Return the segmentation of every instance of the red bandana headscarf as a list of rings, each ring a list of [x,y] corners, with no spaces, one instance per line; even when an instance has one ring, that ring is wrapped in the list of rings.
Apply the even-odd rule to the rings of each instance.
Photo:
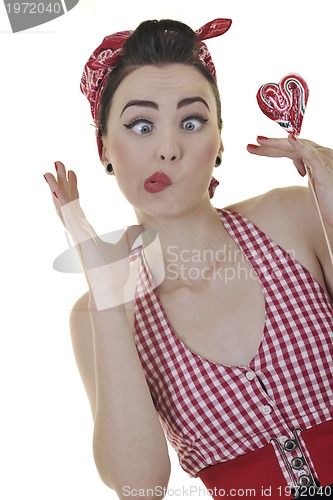
[[[87,98],[90,104],[92,116],[95,124],[97,126],[100,99],[109,74],[118,63],[124,43],[134,31],[122,31],[105,37],[101,45],[97,47],[85,65],[81,80],[80,88],[82,92]],[[229,19],[215,19],[195,31],[198,37],[200,50],[197,58],[204,64],[216,80],[216,70],[210,53],[206,45],[203,41],[212,38],[222,35],[230,28],[232,21]],[[102,141],[96,128],[96,137],[98,148],[99,156],[102,157]],[[209,188],[210,197],[212,197],[218,184],[217,180],[213,178]]]

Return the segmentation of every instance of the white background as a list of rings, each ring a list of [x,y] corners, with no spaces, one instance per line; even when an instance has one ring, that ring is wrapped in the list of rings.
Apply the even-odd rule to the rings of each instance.
[[[77,172],[82,204],[90,221],[102,233],[133,222],[133,214],[121,196],[113,179],[106,175],[98,157],[88,102],[80,92],[79,85],[83,66],[90,55],[106,35],[120,30],[133,29],[144,19],[171,17],[185,22],[195,29],[217,17],[233,18],[232,28],[224,36],[207,42],[216,64],[222,100],[224,127],[222,134],[225,148],[222,165],[216,175],[221,184],[214,199],[215,206],[221,206],[256,195],[278,186],[307,183],[298,174],[290,161],[253,157],[246,150],[246,143],[254,143],[257,135],[285,137],[286,133],[262,114],[256,103],[256,92],[263,83],[278,81],[289,72],[300,73],[306,80],[311,91],[301,136],[332,147],[332,26],[329,0],[275,2],[268,0],[233,0],[196,2],[187,0],[143,1],[82,0],[67,14],[45,25],[12,35],[4,6],[0,5],[1,178],[0,191],[1,213],[1,269],[2,309],[0,363],[1,398],[0,457],[0,497],[6,500],[112,499],[117,497],[99,479],[92,457],[92,422],[87,400],[75,364],[71,346],[68,323],[69,312],[73,302],[87,290],[82,275],[61,274],[53,270],[52,261],[68,247],[64,230],[56,215],[43,173],[53,170],[53,162],[58,159]],[[176,488],[200,487],[199,479],[189,479],[179,466],[172,450],[172,472],[169,497],[180,496]],[[200,497],[197,490],[191,498]]]

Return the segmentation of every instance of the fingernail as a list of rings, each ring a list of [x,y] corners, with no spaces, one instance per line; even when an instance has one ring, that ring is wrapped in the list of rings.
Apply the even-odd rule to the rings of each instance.
[[[257,138],[260,140],[268,140],[268,138],[267,137],[258,135]]]
[[[54,162],[56,172],[57,170],[58,172],[58,168],[56,162]]]
[[[57,192],[53,192],[53,194],[58,200],[58,197],[56,193]]]
[[[253,148],[251,149],[256,149],[260,147],[259,145],[249,144],[248,143],[248,147]]]
[[[48,181],[45,174],[43,176],[47,183],[48,183]]]

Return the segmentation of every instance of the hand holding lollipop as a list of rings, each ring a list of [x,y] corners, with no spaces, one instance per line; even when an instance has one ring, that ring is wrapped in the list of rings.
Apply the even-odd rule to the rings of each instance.
[[[324,220],[333,228],[332,198],[333,176],[333,150],[323,147],[311,141],[296,139],[300,132],[309,95],[308,85],[300,75],[292,73],[282,78],[279,84],[269,83],[262,85],[257,93],[257,103],[264,114],[284,128],[290,134],[288,140],[282,139],[269,139],[258,135],[257,139],[259,146],[248,144],[248,152],[259,155],[273,157],[288,157],[292,159],[301,176],[308,174],[309,185],[312,192],[325,236],[331,262],[333,267],[333,255],[325,225]]]

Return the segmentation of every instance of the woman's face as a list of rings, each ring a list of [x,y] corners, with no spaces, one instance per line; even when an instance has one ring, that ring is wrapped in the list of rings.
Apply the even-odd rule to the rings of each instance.
[[[146,214],[155,217],[172,217],[193,209],[201,203],[207,203],[209,199],[208,189],[216,157],[222,150],[215,98],[209,82],[195,68],[185,65],[173,64],[161,67],[145,66],[135,70],[123,80],[114,95],[107,123],[107,134],[103,137],[104,153],[103,160],[106,164],[111,162],[120,188],[128,200],[142,215]]]

